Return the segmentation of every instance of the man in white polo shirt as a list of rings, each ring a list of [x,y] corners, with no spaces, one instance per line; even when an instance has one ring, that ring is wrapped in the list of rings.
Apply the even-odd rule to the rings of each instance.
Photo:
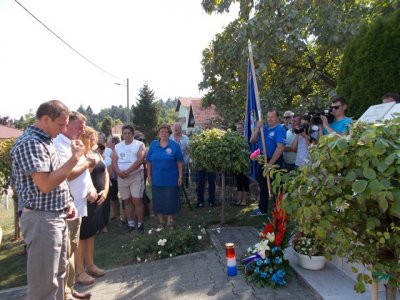
[[[143,142],[134,139],[134,128],[130,125],[124,125],[122,128],[122,133],[124,140],[116,145],[115,146],[112,156],[112,161],[113,169],[118,177],[118,187],[121,197],[125,204],[125,208],[128,224],[128,233],[137,227],[139,233],[144,234],[144,226],[143,222],[144,216],[144,206],[142,201],[142,197],[144,190],[144,178],[143,163],[145,156],[145,147]],[[137,220],[137,225],[135,219],[135,215]]]

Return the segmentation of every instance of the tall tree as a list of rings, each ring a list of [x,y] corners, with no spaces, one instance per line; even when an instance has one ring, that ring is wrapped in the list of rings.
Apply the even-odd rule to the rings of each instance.
[[[111,135],[112,135],[112,124],[113,124],[112,120],[110,116],[105,116],[105,117],[103,121],[101,126],[101,130],[100,131],[104,133],[106,136],[107,137]]]
[[[303,112],[327,107],[329,96],[335,94],[337,75],[344,48],[356,32],[360,25],[371,20],[374,16],[394,10],[398,5],[399,1],[384,0],[352,1],[347,0],[327,1],[308,0],[300,1],[202,0],[203,7],[208,13],[229,11],[231,3],[240,2],[239,18],[229,24],[223,32],[217,35],[208,48],[204,50],[202,62],[203,80],[199,85],[200,89],[208,91],[202,101],[205,106],[215,104],[220,115],[231,122],[235,121],[243,117],[247,84],[246,80],[248,51],[247,44],[248,38],[252,42],[256,70],[263,110],[268,106],[274,106],[281,110],[289,108]]]
[[[137,105],[133,107],[133,123],[136,129],[144,133],[148,141],[152,140],[156,137],[157,133],[157,128],[159,115],[159,111],[157,105],[155,101],[156,100],[154,91],[150,89],[146,82],[143,87],[140,89],[137,100]]]

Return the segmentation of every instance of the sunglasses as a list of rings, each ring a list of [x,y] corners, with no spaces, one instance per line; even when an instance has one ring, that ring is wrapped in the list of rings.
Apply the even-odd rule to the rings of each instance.
[[[139,138],[136,140],[143,142],[144,140],[145,139]]]
[[[337,106],[331,106],[330,108],[334,110],[340,109],[339,108],[343,105],[339,105]]]

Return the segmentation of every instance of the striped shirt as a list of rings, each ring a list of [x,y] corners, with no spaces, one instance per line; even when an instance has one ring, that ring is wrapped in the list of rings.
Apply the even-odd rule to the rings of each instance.
[[[40,191],[38,187],[34,182],[31,175],[40,172],[53,172],[61,167],[61,161],[59,155],[54,146],[49,134],[35,126],[31,125],[18,139],[12,148],[11,152],[12,164],[12,174],[16,189],[19,199],[23,201],[24,207],[31,209],[47,211],[60,211],[64,210],[72,199],[70,193],[68,183],[64,180],[62,183],[47,194]]]

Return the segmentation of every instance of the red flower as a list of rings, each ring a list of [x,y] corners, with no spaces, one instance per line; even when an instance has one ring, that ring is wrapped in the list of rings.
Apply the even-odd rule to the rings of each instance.
[[[279,232],[275,237],[275,244],[276,246],[280,246],[282,243],[284,237],[284,233]]]
[[[263,230],[263,234],[265,234],[265,235],[269,233],[273,233],[274,231],[273,227],[271,223],[268,223],[265,227],[264,232]]]

